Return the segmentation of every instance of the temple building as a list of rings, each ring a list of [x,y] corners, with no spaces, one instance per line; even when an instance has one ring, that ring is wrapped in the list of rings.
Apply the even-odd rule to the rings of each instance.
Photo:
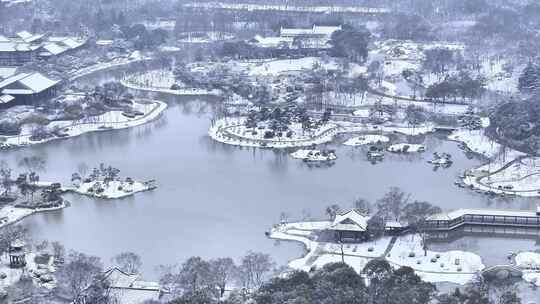
[[[326,230],[333,232],[336,240],[343,243],[356,243],[368,240],[370,236],[370,232],[368,230],[368,223],[370,216],[356,209],[351,209],[351,210],[341,213],[336,214],[335,218],[331,225]],[[385,224],[385,233],[392,234],[402,232],[405,227],[398,222],[387,221]]]
[[[39,73],[35,72],[36,73],[20,73],[1,80],[0,78],[0,108],[7,108],[15,105],[28,104],[33,104],[37,100],[54,96],[57,88],[60,81],[51,79]]]
[[[86,44],[87,40],[75,37],[65,37],[47,36],[43,34],[33,34],[26,31],[22,31],[17,33],[15,37],[8,37],[0,35],[0,66],[18,66],[23,65],[36,59],[46,59],[64,54],[80,48]]]
[[[10,244],[8,252],[10,265],[11,268],[21,268],[26,266],[26,261],[25,244],[23,241],[17,240]]]

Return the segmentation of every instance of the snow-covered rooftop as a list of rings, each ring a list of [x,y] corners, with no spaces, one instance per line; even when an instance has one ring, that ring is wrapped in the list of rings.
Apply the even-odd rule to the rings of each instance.
[[[341,26],[319,26],[315,25],[311,28],[280,28],[280,35],[283,37],[309,36],[312,35],[319,36],[323,36],[330,37],[334,32],[342,29]]]
[[[26,31],[22,31],[17,33],[17,36],[25,42],[30,43],[31,43],[40,39],[44,37],[46,35],[42,34],[32,34]]]
[[[0,80],[13,76],[16,72],[17,68],[13,67],[0,67]]]
[[[257,45],[261,47],[279,47],[284,46],[291,47],[292,43],[293,43],[294,39],[290,37],[263,37],[259,35],[257,35],[252,39],[255,40]]]
[[[66,51],[67,51],[67,49],[57,44],[58,43],[50,42],[52,43],[45,44],[43,47],[44,51],[45,50],[52,55],[58,55]]]
[[[10,102],[14,100],[15,98],[13,96],[9,95],[0,95],[0,104],[5,104]]]
[[[367,231],[367,226],[368,216],[361,213],[355,209],[353,209],[345,213],[337,214],[330,228],[330,229],[334,230],[351,231]]]
[[[139,280],[140,275],[136,274],[128,274],[117,268],[113,268],[105,272],[105,278],[109,283],[111,288],[111,292],[118,301],[123,304],[139,304],[151,300],[158,301],[161,293],[161,289],[158,283]]]
[[[43,75],[39,73],[21,73],[14,76],[8,78],[1,82],[0,83],[0,89],[4,89],[1,91],[3,94],[18,95],[23,95],[39,93],[54,86],[59,83],[59,81],[50,79]]]

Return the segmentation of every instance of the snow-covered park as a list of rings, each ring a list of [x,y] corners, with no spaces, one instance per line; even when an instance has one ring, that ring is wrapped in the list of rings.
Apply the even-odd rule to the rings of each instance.
[[[158,118],[167,107],[166,103],[156,100],[137,100],[134,104],[133,110],[141,114],[133,117],[124,115],[124,111],[110,111],[98,116],[86,118],[82,120],[72,121],[53,121],[44,127],[53,130],[57,129],[62,131],[63,135],[61,138],[55,136],[35,141],[31,139],[33,125],[23,126],[21,135],[0,137],[0,148],[7,148],[24,146],[42,143],[63,138],[75,137],[85,133],[110,130],[115,129],[122,129],[139,126]]]
[[[332,123],[325,124],[319,127],[315,130],[303,130],[301,124],[297,123],[293,123],[288,126],[290,134],[284,134],[270,138],[265,138],[266,132],[271,132],[271,128],[248,128],[245,124],[245,118],[226,118],[215,121],[209,130],[210,137],[219,142],[234,145],[254,147],[269,147],[276,148],[299,147],[303,147],[330,142],[339,130],[338,126]]]
[[[413,268],[417,274],[425,280],[431,282],[450,282],[460,284],[465,284],[474,279],[484,267],[481,257],[471,252],[461,251],[454,251],[438,252],[429,250],[424,251],[422,244],[422,238],[416,234],[409,234],[396,237],[395,244],[391,242],[392,237],[385,237],[375,240],[361,243],[343,244],[343,255],[341,245],[336,243],[318,242],[317,239],[319,232],[326,229],[333,223],[330,221],[283,223],[273,227],[269,235],[271,239],[300,242],[305,245],[306,255],[288,262],[289,268],[308,271],[314,267],[321,267],[328,263],[343,261],[353,267],[357,272],[361,272],[367,263],[374,258],[384,258],[395,268],[406,266]]]

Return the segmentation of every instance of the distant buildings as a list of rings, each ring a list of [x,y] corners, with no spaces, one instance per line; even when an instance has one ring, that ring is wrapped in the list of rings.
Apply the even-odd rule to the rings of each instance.
[[[289,49],[327,49],[331,48],[330,42],[332,34],[337,31],[342,29],[341,26],[321,26],[315,25],[311,28],[280,28],[280,36],[264,37],[258,35],[249,41],[252,44],[264,48]]]
[[[0,66],[19,66],[32,61],[38,58],[45,59],[57,56],[78,49],[86,44],[86,40],[74,37],[63,37],[47,36],[43,34],[32,34],[26,31],[18,32],[16,37],[7,37],[0,35]]]
[[[9,75],[7,78],[2,79],[1,73],[7,75],[11,72],[6,68],[0,68],[0,108],[7,108],[15,105],[24,104],[32,104],[35,100],[52,96],[56,93],[56,90],[60,81],[50,79],[47,77],[39,73],[22,73]]]

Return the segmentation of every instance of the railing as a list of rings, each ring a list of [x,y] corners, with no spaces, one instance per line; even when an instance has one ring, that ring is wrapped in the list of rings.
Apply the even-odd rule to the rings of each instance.
[[[491,215],[487,214],[483,215],[476,215],[466,214],[455,219],[449,220],[427,220],[423,228],[428,231],[453,230],[461,226],[466,225],[502,226],[532,228],[540,228],[540,216],[534,217],[507,216],[499,215]]]

